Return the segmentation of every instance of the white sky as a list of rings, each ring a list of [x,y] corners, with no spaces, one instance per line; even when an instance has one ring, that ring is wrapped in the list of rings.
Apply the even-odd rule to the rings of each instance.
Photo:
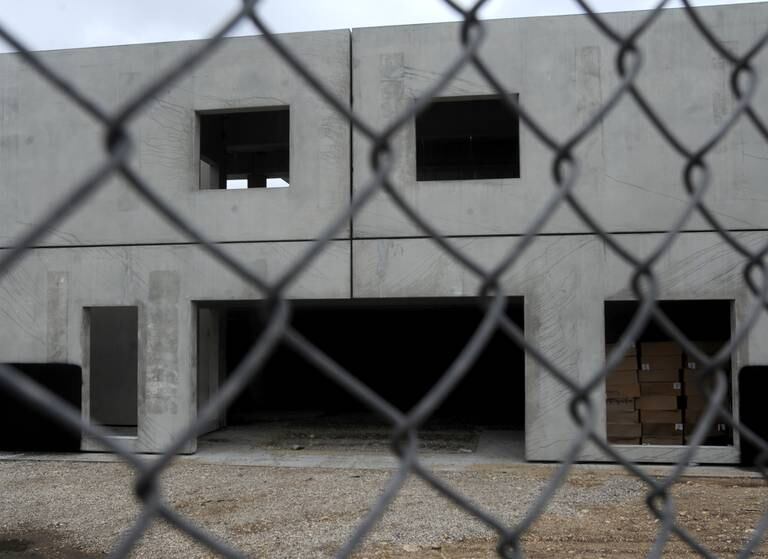
[[[10,29],[30,47],[38,50],[205,38],[226,14],[239,4],[239,0],[0,0],[0,23]],[[262,0],[259,10],[276,32],[302,31],[445,21],[456,19],[455,13],[441,0]],[[481,13],[484,18],[518,17],[582,12],[574,0],[490,0]],[[647,9],[656,4],[656,0],[592,0],[591,6],[600,11]],[[754,2],[759,0],[694,0],[695,6]],[[254,34],[252,27],[245,26],[238,29],[236,35]],[[11,50],[0,40],[0,51]],[[468,5],[470,0],[463,0],[462,5]]]

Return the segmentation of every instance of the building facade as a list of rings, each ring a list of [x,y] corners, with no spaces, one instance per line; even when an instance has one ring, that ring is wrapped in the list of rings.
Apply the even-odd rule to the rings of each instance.
[[[90,420],[122,399],[136,423],[136,431],[121,436],[141,452],[158,452],[195,416],[198,405],[222,378],[215,355],[220,336],[211,308],[220,303],[258,300],[261,294],[212,259],[141,200],[120,179],[115,179],[49,234],[0,280],[0,354],[6,363],[68,362],[83,366],[82,414]],[[275,281],[372,178],[371,143],[296,75],[260,37],[229,38],[211,58],[161,94],[128,126],[135,145],[130,165],[184,216],[267,281]],[[631,269],[565,205],[501,281],[505,294],[522,300],[525,337],[583,383],[605,360],[607,302],[632,300]],[[6,248],[104,159],[103,128],[41,79],[17,54],[0,54],[0,239]],[[394,136],[393,185],[408,203],[456,245],[489,268],[502,259],[556,189],[552,177],[553,153],[522,123],[510,141],[517,146],[517,167],[503,176],[434,174],[422,181],[416,153],[425,150],[414,119]],[[556,138],[565,139],[603,105],[620,83],[614,66],[617,49],[584,15],[489,21],[480,55],[508,91]],[[443,252],[384,195],[380,193],[347,225],[289,289],[289,297],[302,300],[456,298],[477,296],[478,279]],[[575,149],[582,166],[575,193],[605,229],[636,254],[647,254],[688,204],[682,181],[684,162],[627,97]],[[460,48],[458,23],[288,34],[279,36],[331,91],[376,129],[382,129],[431,86]],[[730,66],[708,47],[682,10],[669,9],[640,40],[646,60],[637,81],[669,126],[690,146],[699,145],[734,112],[738,102],[730,90]],[[738,328],[752,299],[742,277],[744,261],[696,214],[656,266],[664,301],[728,301],[730,332]],[[713,181],[705,200],[721,222],[746,246],[758,248],[768,240],[768,196],[764,193],[768,147],[755,129],[742,119],[708,157]],[[116,109],[193,45],[183,42],[45,52],[39,56],[108,110]],[[578,429],[568,414],[569,392],[527,355],[524,361],[526,457],[531,460],[559,460]],[[113,321],[136,323],[136,387],[95,402],[93,361],[100,358],[95,336],[109,334]],[[732,50],[743,52],[757,39],[768,12],[766,3],[702,8],[700,13]],[[768,363],[768,322],[761,320],[732,356],[732,400],[738,410],[737,370],[748,364]],[[491,98],[495,93],[475,70],[467,67],[440,95],[441,101],[470,102]],[[684,447],[636,445],[621,448],[632,460],[669,461],[679,458]],[[740,458],[738,436],[731,445],[702,447],[698,461],[734,463]],[[282,129],[270,138],[253,138],[237,128],[238,114],[270,119],[245,128]],[[643,12],[604,15],[618,29],[628,31],[642,19]],[[231,142],[215,143],[205,130],[226,130]],[[586,449],[581,460],[606,460],[596,449]],[[757,90],[754,105],[766,106],[765,88]],[[754,65],[766,76],[768,64],[759,57]],[[606,399],[596,394],[597,407],[604,411]],[[83,439],[84,451],[98,447]]]

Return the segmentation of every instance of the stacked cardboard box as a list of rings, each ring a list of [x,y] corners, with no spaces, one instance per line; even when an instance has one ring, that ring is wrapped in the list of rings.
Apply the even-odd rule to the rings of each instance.
[[[683,374],[683,394],[685,398],[685,434],[687,439],[692,435],[707,406],[708,400],[700,378],[703,365],[692,355],[685,355]],[[730,434],[725,423],[715,423],[709,430],[705,442],[709,444],[730,444]],[[722,346],[724,342],[693,342],[705,355],[714,355]],[[730,408],[728,397],[724,403],[726,409]]]
[[[607,436],[611,444],[682,445],[693,432],[706,408],[708,400],[697,380],[703,365],[692,355],[686,355],[676,342],[640,342],[637,347],[633,346],[606,379]],[[715,423],[709,431],[705,440],[707,444],[730,444],[730,432],[723,423]],[[695,343],[705,354],[712,355],[721,347],[723,343]],[[613,346],[607,345],[606,354],[613,350]]]
[[[656,445],[682,445],[684,440],[684,420],[682,400],[683,390],[681,379],[681,369],[683,362],[683,351],[676,342],[642,342],[639,347],[640,364],[638,373],[639,379],[640,397],[636,403],[640,413],[642,443]]]
[[[638,369],[637,354],[634,344],[615,368],[608,375],[606,382],[607,438],[611,444],[640,444],[641,428],[636,403],[637,399],[641,396],[638,378]],[[609,344],[606,348],[606,356],[614,349]]]

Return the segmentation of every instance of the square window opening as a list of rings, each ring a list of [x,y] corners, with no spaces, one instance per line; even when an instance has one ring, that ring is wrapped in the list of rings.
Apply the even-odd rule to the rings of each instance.
[[[441,100],[434,101],[416,120],[416,167],[417,181],[475,180],[520,177],[519,136],[519,122],[517,116],[510,112],[498,97],[485,97],[477,99]]]
[[[290,183],[289,168],[289,135],[290,113],[287,107],[262,110],[207,113],[199,114],[200,136],[199,189],[238,190],[252,188],[288,187]]]

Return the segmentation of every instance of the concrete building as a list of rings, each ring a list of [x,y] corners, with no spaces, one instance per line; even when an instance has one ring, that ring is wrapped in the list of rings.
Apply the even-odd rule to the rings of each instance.
[[[83,366],[82,417],[116,425],[139,453],[161,451],[225,377],[239,349],[257,330],[252,319],[260,294],[205,254],[115,178],[104,189],[46,237],[0,283],[0,354],[6,363],[66,362]],[[215,55],[160,95],[129,126],[136,145],[131,164],[179,212],[268,281],[276,279],[371,178],[370,144],[281,61],[261,37],[229,38]],[[288,291],[313,339],[343,364],[343,350],[374,337],[368,360],[394,359],[386,392],[425,390],[435,378],[419,378],[426,363],[448,363],[461,347],[446,331],[440,309],[465,313],[461,304],[477,295],[478,281],[427,238],[386,196],[380,195],[358,214]],[[502,258],[554,191],[551,175],[552,153],[522,124],[501,140],[517,159],[499,171],[497,162],[463,162],[446,169],[439,153],[421,168],[416,155],[440,152],[441,122],[471,127],[473,118],[423,120],[423,135],[412,121],[395,137],[394,187],[412,206],[459,247],[489,267]],[[502,281],[513,314],[529,340],[582,382],[604,362],[605,347],[623,326],[618,302],[631,302],[630,269],[565,206]],[[102,127],[49,86],[15,54],[0,54],[0,238],[6,248],[104,158]],[[489,21],[481,55],[502,82],[554,137],[564,138],[588,119],[618,85],[614,47],[584,15]],[[575,150],[583,166],[576,193],[603,226],[636,254],[647,254],[688,203],[681,180],[684,164],[632,102],[626,98]],[[429,87],[460,48],[458,23],[289,34],[280,37],[329,89],[375,127],[382,128]],[[729,118],[737,103],[729,88],[730,67],[704,42],[682,10],[669,9],[640,41],[646,60],[637,82],[672,130],[693,147]],[[514,428],[524,429],[527,460],[558,460],[577,430],[568,414],[569,391],[508,342],[488,367],[488,394],[477,386],[465,390],[465,423],[487,406],[516,417]],[[700,216],[694,215],[657,267],[664,301],[700,301],[690,328],[710,320],[713,328],[733,332],[752,300],[742,278],[743,258],[731,250]],[[714,175],[706,203],[743,244],[756,249],[768,240],[768,198],[764,192],[768,147],[753,126],[742,120],[707,158]],[[191,47],[185,42],[44,52],[40,56],[108,110],[113,110]],[[704,7],[699,12],[728,47],[742,53],[757,39],[768,17],[768,4]],[[443,111],[459,111],[494,94],[477,72],[466,68],[441,95]],[[732,357],[734,410],[739,398],[736,372],[745,365],[768,362],[768,322],[762,319]],[[680,457],[683,446],[627,446],[622,450],[634,460],[667,461]],[[730,445],[704,446],[697,456],[703,462],[737,462],[740,442],[736,436]],[[603,16],[619,30],[630,30],[644,15],[630,11]],[[435,334],[444,338],[419,358],[396,351],[406,347],[414,348]],[[433,317],[429,331],[413,331],[413,309]],[[294,386],[290,394],[312,407],[307,391]],[[582,460],[605,460],[594,448],[585,450]],[[768,75],[765,56],[753,62],[761,75]],[[768,106],[764,87],[757,92],[755,106]],[[95,449],[93,442],[82,440],[82,450]]]

